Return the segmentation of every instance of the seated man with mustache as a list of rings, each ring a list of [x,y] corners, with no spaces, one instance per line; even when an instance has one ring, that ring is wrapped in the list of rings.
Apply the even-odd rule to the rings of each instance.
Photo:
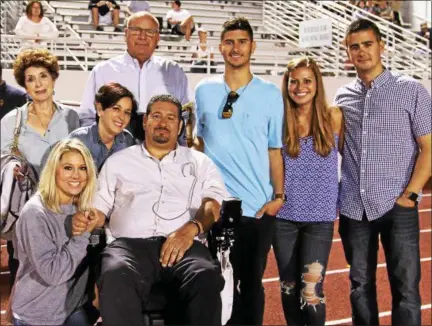
[[[143,325],[143,314],[152,286],[157,282],[175,292],[178,302],[175,313],[170,314],[174,324],[221,325],[221,291],[224,284],[219,267],[215,264],[207,247],[196,238],[210,229],[219,216],[220,205],[227,193],[223,181],[215,164],[204,154],[176,144],[183,122],[181,118],[182,107],[179,101],[170,95],[157,95],[150,99],[143,122],[145,139],[143,144],[130,147],[109,157],[103,166],[99,176],[95,205],[100,227],[108,220],[109,228],[115,240],[108,245],[102,254],[101,275],[98,282],[100,297],[100,310],[104,325]],[[78,234],[84,231],[89,221],[85,218],[74,218],[73,223],[73,233]]]

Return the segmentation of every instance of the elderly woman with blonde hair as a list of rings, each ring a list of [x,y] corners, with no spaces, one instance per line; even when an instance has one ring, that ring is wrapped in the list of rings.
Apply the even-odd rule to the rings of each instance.
[[[41,174],[40,181],[37,192],[25,205],[16,225],[16,249],[20,264],[11,299],[11,307],[13,315],[13,325],[93,325],[98,316],[87,299],[88,265],[85,258],[91,231],[95,228],[96,219],[91,212],[92,203],[96,185],[96,169],[90,152],[79,139],[66,139],[58,142],[51,152]],[[70,220],[76,214],[88,216],[88,223],[84,232],[79,235],[71,233]]]

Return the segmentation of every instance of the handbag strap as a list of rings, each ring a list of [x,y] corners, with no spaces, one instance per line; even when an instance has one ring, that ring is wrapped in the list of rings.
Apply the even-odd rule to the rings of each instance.
[[[12,149],[18,150],[18,141],[21,129],[21,121],[22,113],[20,109],[21,108],[17,108],[16,119],[15,127],[13,133],[13,139],[12,143],[11,148]]]

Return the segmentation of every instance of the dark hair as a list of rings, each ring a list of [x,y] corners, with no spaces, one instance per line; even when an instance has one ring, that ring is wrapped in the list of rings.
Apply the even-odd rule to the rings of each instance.
[[[373,22],[367,19],[358,19],[351,23],[347,29],[345,35],[345,45],[347,45],[347,39],[349,35],[362,31],[368,30],[372,30],[375,35],[378,42],[380,42],[382,38],[381,32],[380,31],[377,25]]]
[[[162,95],[156,95],[152,97],[148,103],[146,110],[146,115],[150,114],[152,105],[158,102],[168,102],[174,104],[178,108],[179,120],[183,121],[182,114],[182,106],[180,102],[174,97],[170,95],[164,94]],[[143,128],[143,122],[144,114],[137,114],[134,120],[131,119],[130,128],[134,137],[135,138],[143,142],[145,138],[145,132]],[[185,128],[185,124],[183,122],[179,138],[182,133],[184,128]]]
[[[175,1],[171,1],[174,2],[177,6],[181,7],[181,1],[177,0]]]
[[[223,40],[225,33],[231,31],[236,30],[240,30],[247,31],[249,35],[251,41],[253,41],[253,31],[251,26],[249,22],[246,18],[242,17],[236,17],[234,18],[229,20],[224,23],[222,28],[221,37],[220,35],[221,40]]]
[[[152,97],[148,103],[146,110],[146,115],[149,115],[151,112],[151,107],[157,102],[168,102],[173,104],[177,107],[179,120],[182,121],[182,106],[180,102],[173,96],[168,94],[163,94],[161,95],[156,95]]]
[[[100,103],[103,111],[113,106],[121,99],[127,97],[131,99],[132,103],[132,112],[131,119],[136,114],[138,106],[133,94],[125,87],[118,83],[111,82],[100,87],[95,96],[95,103]],[[99,117],[96,112],[96,121],[99,122]]]
[[[42,18],[44,15],[44,10],[41,2],[37,0],[32,0],[31,2],[30,0],[26,7],[26,13],[27,17],[30,17],[31,13],[31,11],[33,4],[38,3],[40,5],[40,9],[41,9],[39,17]]]
[[[46,68],[51,75],[54,80],[58,79],[59,73],[59,67],[57,57],[52,54],[46,49],[30,49],[21,52],[17,57],[14,62],[13,67],[14,72],[14,76],[16,80],[19,85],[25,88],[25,72],[27,68],[32,67],[41,67]]]

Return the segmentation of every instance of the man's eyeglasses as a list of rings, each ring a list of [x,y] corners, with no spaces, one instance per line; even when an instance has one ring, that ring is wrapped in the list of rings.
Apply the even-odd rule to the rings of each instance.
[[[233,113],[233,109],[232,104],[236,102],[240,95],[233,91],[231,91],[228,95],[226,104],[225,105],[222,112],[222,119],[227,119],[231,118]]]
[[[158,30],[154,29],[146,29],[138,27],[132,26],[131,26],[127,28],[131,35],[136,36],[140,35],[144,32],[146,36],[151,37],[155,37],[158,32]]]

